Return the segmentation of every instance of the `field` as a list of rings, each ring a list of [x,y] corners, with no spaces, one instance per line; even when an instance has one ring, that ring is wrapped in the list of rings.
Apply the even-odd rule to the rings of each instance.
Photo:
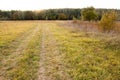
[[[113,33],[115,32],[109,33],[103,33],[98,30],[95,26],[97,25],[95,24],[87,24],[87,26],[83,26],[86,25],[81,23],[77,24],[70,21],[1,21],[0,24],[0,80],[120,80],[120,33]]]

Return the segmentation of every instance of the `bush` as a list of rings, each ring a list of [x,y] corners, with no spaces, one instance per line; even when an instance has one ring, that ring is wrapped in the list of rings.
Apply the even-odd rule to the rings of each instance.
[[[109,32],[115,28],[115,22],[117,17],[117,13],[115,11],[112,11],[104,13],[101,19],[100,24],[101,28],[103,32]]]

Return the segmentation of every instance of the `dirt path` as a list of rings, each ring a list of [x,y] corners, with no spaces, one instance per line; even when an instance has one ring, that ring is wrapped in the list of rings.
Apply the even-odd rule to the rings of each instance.
[[[40,60],[40,64],[39,75],[38,80],[70,80],[67,75],[64,69],[64,66],[62,60],[63,55],[60,54],[58,47],[58,45],[50,29],[52,28],[52,24],[48,23],[50,24],[44,24],[42,28],[42,42],[41,47]]]
[[[46,52],[45,47],[45,41],[46,33],[43,32],[46,30],[42,29],[42,39],[41,48],[40,57],[40,61],[39,65],[40,63],[39,75],[38,80],[46,80],[47,76],[46,78],[45,72],[46,72],[44,65],[45,66],[44,62],[46,62],[45,58],[44,57]]]
[[[32,32],[31,30],[28,34],[27,32],[24,36],[21,37],[25,38],[21,40],[23,41],[20,42],[20,46],[19,44],[17,48],[13,53],[10,53],[12,54],[8,56],[3,60],[2,61],[3,66],[2,64],[3,67],[0,69],[0,76],[4,76],[5,78],[6,74],[6,70],[7,71],[11,68],[13,68],[16,64],[18,60],[18,55],[20,59],[20,57],[21,57],[23,52],[27,46],[29,42],[31,39],[39,29],[40,28],[36,26],[33,30],[32,28]],[[16,44],[16,46],[17,46],[17,45]]]

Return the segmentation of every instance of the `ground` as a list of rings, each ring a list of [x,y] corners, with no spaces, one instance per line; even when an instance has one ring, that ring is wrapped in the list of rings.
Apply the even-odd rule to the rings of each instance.
[[[17,21],[1,21],[0,24],[0,80],[120,80],[120,48],[119,35],[113,34],[100,33],[81,31],[78,27],[74,27],[77,26],[73,24],[71,25],[65,25],[73,23],[70,21]]]

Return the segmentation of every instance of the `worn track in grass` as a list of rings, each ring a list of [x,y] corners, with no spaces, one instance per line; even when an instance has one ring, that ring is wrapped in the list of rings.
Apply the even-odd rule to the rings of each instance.
[[[55,39],[53,34],[52,33],[51,28],[52,30],[52,24],[50,23],[46,23],[48,24],[43,24],[44,27],[42,27],[42,39],[41,48],[40,59],[40,63],[39,61],[40,65],[39,74],[38,80],[69,80],[68,76],[65,75],[67,74],[64,70],[64,66],[62,62],[62,57],[64,56],[60,54],[58,45]]]
[[[40,53],[39,59],[40,57],[39,63],[38,78],[33,78],[36,80],[71,80],[68,77],[68,76],[64,69],[65,69],[62,60],[64,56],[59,52],[59,47],[57,41],[55,39],[52,29],[52,27],[54,23],[45,22],[41,22],[39,23],[37,22],[32,25],[33,26],[35,26],[28,31],[18,38],[8,46],[12,45],[14,47],[10,47],[11,51],[7,50],[6,54],[7,53],[9,52],[9,55],[5,56],[4,57],[1,61],[0,72],[0,80],[8,80],[10,76],[11,78],[11,79],[15,79],[15,75],[16,77],[16,79],[19,80],[19,78],[20,74],[17,78],[17,74],[16,74],[12,72],[14,78],[12,78],[11,74],[8,72],[10,72],[15,69],[15,70],[19,70],[18,65],[19,64],[21,63],[19,61],[24,57],[25,53],[29,46],[28,47],[30,41],[33,40],[34,36],[38,36],[42,38],[41,39],[40,41],[36,41],[36,43],[40,43],[38,45],[39,48],[37,50],[39,49],[39,55]],[[33,73],[31,74],[35,74],[37,73]],[[27,53],[25,54],[30,54],[28,53]],[[26,79],[28,80],[30,78]],[[35,66],[34,64],[33,66]],[[22,77],[22,74],[21,75]]]
[[[2,76],[6,77],[6,73],[9,69],[14,68],[18,60],[19,57],[20,59],[20,55],[21,57],[24,50],[25,50],[28,44],[28,43],[39,29],[37,28],[39,27],[34,26],[36,27],[32,28],[32,30],[30,30],[19,38],[21,41],[17,41],[19,42],[19,46],[18,44],[14,45],[17,47],[16,50],[14,50],[11,54],[10,52],[9,56],[7,56],[1,61],[2,65],[1,69],[0,70],[0,76]],[[10,44],[12,44],[16,43],[14,42],[12,43]]]

